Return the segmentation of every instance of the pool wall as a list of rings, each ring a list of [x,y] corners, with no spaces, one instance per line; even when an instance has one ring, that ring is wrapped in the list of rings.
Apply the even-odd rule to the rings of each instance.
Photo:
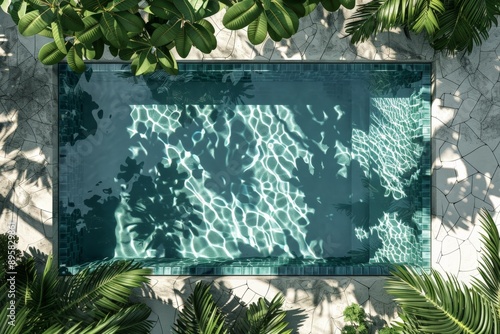
[[[246,42],[246,33],[222,30],[217,33],[219,47],[209,57],[193,50],[189,59],[213,61],[230,60],[267,61],[413,61],[432,62],[434,70],[432,113],[432,228],[431,235],[432,265],[435,270],[452,273],[467,283],[476,274],[480,248],[477,212],[482,206],[494,212],[497,222],[500,203],[500,85],[500,28],[492,28],[489,39],[472,53],[453,57],[436,53],[428,47],[423,37],[412,36],[410,41],[399,30],[382,34],[358,46],[351,46],[342,29],[347,13],[324,13],[319,9],[302,20],[299,33],[291,39],[276,43],[268,40],[256,47]],[[47,253],[56,253],[58,239],[53,199],[57,197],[57,149],[57,79],[54,68],[43,66],[36,58],[44,40],[21,37],[11,19],[1,11],[0,18],[0,167],[0,232],[5,232],[12,223],[20,240],[19,248],[26,250],[32,245]],[[154,318],[159,320],[154,333],[169,333],[178,307],[182,305],[182,298],[189,295],[195,282],[201,279],[213,282],[222,299],[232,305],[237,301],[251,302],[262,296],[270,298],[280,291],[286,296],[286,309],[291,310],[290,321],[299,333],[341,333],[343,308],[354,302],[362,304],[377,325],[394,318],[395,305],[383,289],[385,277],[328,277],[290,276],[270,277],[228,276],[218,277],[156,276],[152,278],[154,294],[148,302],[154,309]]]

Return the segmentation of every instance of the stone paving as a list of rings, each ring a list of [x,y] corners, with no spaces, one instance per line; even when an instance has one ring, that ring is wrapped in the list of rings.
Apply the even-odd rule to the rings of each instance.
[[[432,61],[434,65],[434,80],[432,114],[433,183],[432,214],[432,262],[435,269],[456,275],[466,283],[475,274],[480,251],[477,211],[483,207],[494,212],[497,222],[500,203],[500,28],[492,28],[489,39],[469,55],[446,56],[435,52],[427,46],[423,37],[413,36],[409,39],[397,31],[385,33],[356,46],[350,44],[343,27],[347,13],[328,14],[319,9],[302,20],[299,33],[289,40],[276,43],[269,40],[255,47],[246,42],[245,31],[231,32],[220,28],[218,32],[219,48],[209,56],[193,52],[189,59],[277,61],[282,60],[321,61],[406,60]],[[56,137],[57,89],[53,69],[37,62],[37,53],[44,40],[20,37],[9,17],[0,13],[0,184],[0,232],[6,232],[8,223],[16,222],[22,250],[34,246],[47,253],[54,252],[57,239],[52,219],[54,194],[58,187],[54,179],[57,163],[55,151]],[[230,309],[240,302],[256,301],[259,296],[270,298],[280,290],[286,297],[286,308],[291,310],[290,322],[298,329],[296,333],[340,333],[343,308],[353,302],[360,303],[379,325],[394,318],[395,305],[382,289],[384,279],[373,277],[223,277],[215,278],[153,277],[154,291],[150,302],[159,320],[154,333],[169,333],[177,307],[182,305],[181,297],[187,296],[197,280],[214,281],[213,288]],[[214,21],[215,26],[221,28],[220,21]]]

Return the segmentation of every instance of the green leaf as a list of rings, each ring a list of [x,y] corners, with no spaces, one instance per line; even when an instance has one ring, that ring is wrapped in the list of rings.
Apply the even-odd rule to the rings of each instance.
[[[252,44],[257,45],[263,42],[267,36],[267,19],[265,13],[260,13],[262,14],[248,26],[247,34],[249,40]]]
[[[224,26],[229,29],[234,30],[242,29],[248,25],[256,19],[262,13],[262,8],[258,6],[254,0],[244,0],[239,2],[228,8],[224,16],[222,21]]]
[[[270,8],[270,6],[271,0],[262,0],[262,3],[264,10],[269,10]]]
[[[191,41],[187,35],[186,29],[186,25],[184,28],[180,30],[179,34],[176,36],[175,41],[175,45],[177,52],[178,53],[180,57],[185,58],[188,56],[192,46],[192,42]]]
[[[394,299],[401,308],[404,321],[404,333],[435,333],[458,334],[497,333],[500,324],[500,320],[495,313],[496,309],[495,304],[481,294],[460,282],[454,277],[450,275],[442,275],[431,268],[430,274],[421,272],[409,267],[395,266],[391,276],[386,282],[386,289],[388,293],[395,297]]]
[[[168,73],[172,75],[177,75],[178,73],[178,66],[176,61],[168,49],[164,48],[158,48],[156,52],[157,52],[157,57],[161,67]]]
[[[192,7],[195,12],[198,12],[201,8],[205,8],[209,2],[215,2],[217,1],[201,0],[188,0]]]
[[[104,50],[104,44],[103,40],[98,40],[94,42],[93,42],[91,46],[89,47],[84,47],[83,50],[83,55],[84,55],[86,59],[99,59],[103,56]]]
[[[100,25],[98,20],[97,20],[92,16],[87,16],[82,20],[84,24],[84,29],[75,33],[76,38],[85,45],[89,46],[95,41],[101,38],[103,35]]]
[[[85,70],[85,64],[82,58],[82,46],[77,44],[78,45],[73,45],[69,50],[67,56],[67,61],[71,69],[77,73],[83,73]]]
[[[126,11],[124,11],[116,13],[115,17],[118,22],[122,25],[127,32],[136,34],[142,32],[144,27],[144,23],[143,19],[139,16]]]
[[[195,21],[195,12],[193,7],[188,0],[175,0],[174,4],[179,11],[182,15],[182,16],[186,21],[193,22]]]
[[[165,45],[173,41],[176,37],[181,29],[181,21],[179,20],[173,24],[168,24],[162,25],[155,30],[151,36],[151,44],[157,47],[160,46]]]
[[[271,25],[268,24],[267,29],[268,29],[268,33],[270,37],[273,41],[278,42],[282,40],[282,37],[273,29]]]
[[[114,0],[106,6],[106,10],[109,10],[114,12],[118,12],[127,10],[138,7],[138,1],[136,0]]]
[[[500,235],[495,223],[490,213],[483,208],[479,213],[481,225],[483,232],[480,233],[482,242],[481,259],[478,269],[480,275],[480,279],[476,277],[472,278],[473,282],[473,286],[495,305],[500,305]]]
[[[296,14],[282,5],[273,1],[271,4],[270,10],[266,11],[267,20],[269,25],[281,38],[288,38],[292,36],[297,31],[299,22]]]
[[[211,23],[208,20],[202,19],[201,20],[197,22],[197,23],[201,25],[206,29],[212,34],[215,34],[215,29]]]
[[[356,0],[340,0],[341,5],[348,9],[352,9],[354,8],[356,4]]]
[[[221,311],[217,306],[210,292],[210,286],[204,283],[197,283],[193,292],[188,298],[174,325],[173,329],[176,334],[195,333],[225,334],[229,332],[226,328],[224,318]]]
[[[66,44],[61,25],[58,21],[54,21],[51,25],[52,32],[54,40],[58,48],[61,52],[65,54],[67,53]]]
[[[131,59],[133,59],[132,58],[136,52],[135,50],[128,48],[124,49],[120,49],[118,52],[118,55],[121,60],[123,60],[127,61]]]
[[[204,53],[209,53],[217,47],[217,42],[215,36],[204,27],[201,24],[196,23],[186,26],[187,35],[192,42],[194,46]]]
[[[147,49],[149,50],[142,51],[137,59],[135,74],[137,76],[149,73],[154,72],[156,65],[157,60],[155,56],[151,53],[151,49]]]
[[[321,3],[326,10],[330,12],[334,12],[338,10],[340,8],[341,4],[340,0],[321,0]]]
[[[178,18],[182,18],[182,16],[181,12],[177,9],[175,5],[167,0],[154,0],[149,8],[151,8],[150,9],[152,13],[160,18],[166,19],[168,20],[176,17]]]
[[[41,48],[39,52],[38,57],[41,62],[46,65],[52,65],[56,64],[65,58],[65,53],[62,53],[58,48],[55,42],[51,42],[46,44]]]
[[[23,36],[31,36],[36,34],[43,30],[47,27],[51,25],[54,20],[56,16],[51,8],[47,8],[41,12],[39,10],[35,10],[30,12],[25,15],[20,19],[18,27],[20,32]]]
[[[82,19],[76,12],[70,4],[66,4],[68,5],[63,6],[59,12],[60,14],[60,20],[63,27],[68,30],[76,32],[80,31],[85,29],[85,25]]]
[[[217,13],[221,10],[221,5],[219,1],[208,1],[208,2],[205,9],[205,13],[204,17],[209,17]]]
[[[10,11],[9,11],[12,18],[12,19],[16,25],[19,25],[19,21],[21,17],[25,15],[27,10],[28,5],[27,2],[21,1],[16,1],[12,3],[11,3],[10,7]]]
[[[84,9],[94,12],[96,12],[104,9],[104,7],[108,2],[109,1],[93,0],[81,0],[79,1]]]
[[[129,39],[126,34],[126,32],[121,25],[117,22],[112,14],[107,12],[104,12],[99,22],[100,24],[100,28],[104,36],[109,43],[119,49],[126,47]]]
[[[321,0],[307,0],[305,1],[291,2],[287,2],[286,5],[292,10],[300,17],[304,17],[310,14],[317,6],[320,1]]]

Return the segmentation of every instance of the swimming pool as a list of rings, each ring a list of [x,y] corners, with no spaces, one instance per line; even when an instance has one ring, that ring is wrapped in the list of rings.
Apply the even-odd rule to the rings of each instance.
[[[89,64],[85,74],[75,74],[64,64],[59,65],[59,187],[58,195],[59,261],[61,273],[77,271],[88,262],[116,258],[132,258],[140,260],[160,275],[387,275],[390,263],[403,263],[428,268],[430,264],[430,81],[431,65],[427,63],[181,63],[179,76],[170,76],[162,72],[140,77],[132,77],[126,64]]]

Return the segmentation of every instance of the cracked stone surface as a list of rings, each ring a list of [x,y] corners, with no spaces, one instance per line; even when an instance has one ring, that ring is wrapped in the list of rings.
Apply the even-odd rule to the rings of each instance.
[[[384,33],[356,46],[350,44],[344,30],[344,23],[349,11],[328,14],[319,9],[302,20],[298,34],[288,41],[275,42],[268,40],[255,47],[246,42],[246,31],[226,31],[220,23],[220,18],[212,20],[217,30],[218,48],[210,55],[193,52],[188,59],[217,60],[256,60],[260,61],[295,60],[307,61],[404,60],[431,61],[434,67],[434,86],[432,106],[432,262],[435,269],[453,274],[466,283],[477,274],[477,262],[480,256],[478,210],[484,206],[493,213],[495,221],[500,222],[500,28],[492,27],[489,39],[469,55],[462,53],[454,57],[436,53],[427,46],[423,36],[414,36],[409,40],[397,30]],[[20,36],[10,18],[2,12],[0,16],[0,206],[0,232],[5,232],[10,221],[16,224],[21,250],[34,246],[47,253],[55,252],[57,241],[57,219],[53,218],[53,198],[56,187],[57,156],[55,152],[57,117],[57,84],[53,68],[44,66],[37,60],[38,49],[46,42],[41,38],[27,38]],[[339,333],[343,324],[342,310],[353,301],[362,305],[377,325],[388,322],[395,317],[395,305],[383,289],[383,277],[153,277],[153,291],[143,291],[141,297],[152,306],[157,323],[154,333],[169,333],[177,311],[198,280],[210,282],[220,303],[233,312],[237,312],[239,305],[255,301],[260,297],[272,298],[277,291],[283,293],[286,299],[285,307],[291,313],[288,319],[299,333]]]

